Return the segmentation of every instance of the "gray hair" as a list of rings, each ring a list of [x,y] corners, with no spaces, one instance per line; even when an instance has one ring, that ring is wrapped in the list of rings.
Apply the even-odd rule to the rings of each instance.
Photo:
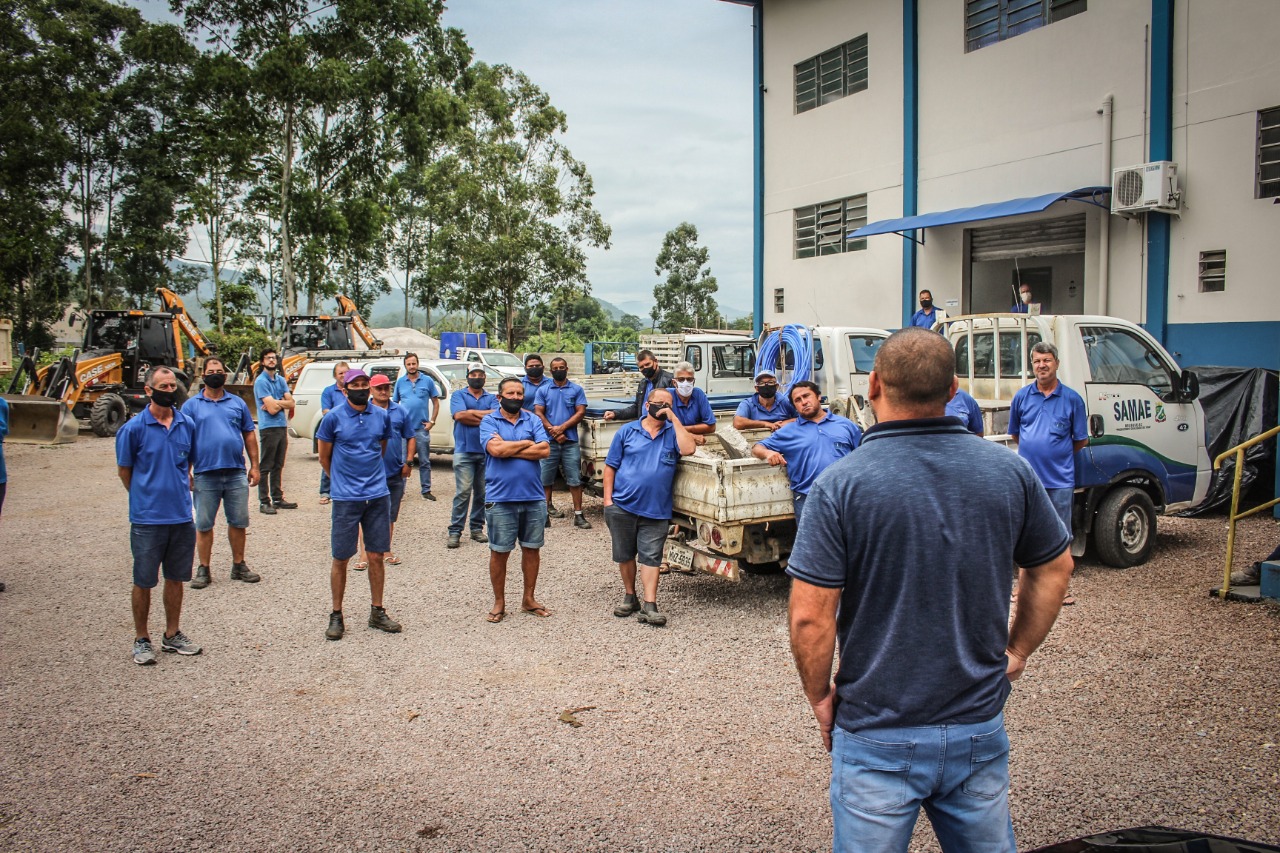
[[[676,364],[673,370],[673,374],[683,372],[681,371],[695,372],[693,364],[687,360],[685,361],[681,361]]]
[[[162,365],[158,365],[150,368],[147,372],[144,379],[144,385],[153,389],[155,388],[155,381],[157,377],[166,374],[174,376],[176,382],[177,378],[176,373],[170,368]]]
[[[1048,354],[1052,356],[1055,361],[1060,361],[1058,350],[1054,344],[1044,341],[1040,341],[1031,346],[1031,354]]]

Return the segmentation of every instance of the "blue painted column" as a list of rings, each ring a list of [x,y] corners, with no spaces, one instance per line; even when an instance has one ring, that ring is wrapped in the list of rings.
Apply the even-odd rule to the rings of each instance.
[[[764,94],[763,67],[763,0],[758,0],[753,6],[753,44],[754,92],[753,126],[754,138],[754,161],[753,166],[754,186],[753,235],[753,302],[754,306],[753,335],[758,339],[761,335],[765,308],[763,264],[764,258]]]
[[[1173,22],[1174,0],[1152,0],[1151,25],[1151,49],[1149,161],[1172,160],[1173,128]],[[1146,214],[1147,236],[1146,329],[1164,345],[1167,338],[1168,299],[1169,292],[1171,215],[1151,212]]]
[[[904,105],[903,124],[903,204],[902,217],[918,215],[918,0],[903,0],[903,64],[904,84],[903,101]],[[902,325],[907,327],[914,312],[917,282],[917,244],[914,239],[906,239],[915,236],[914,230],[902,239]]]

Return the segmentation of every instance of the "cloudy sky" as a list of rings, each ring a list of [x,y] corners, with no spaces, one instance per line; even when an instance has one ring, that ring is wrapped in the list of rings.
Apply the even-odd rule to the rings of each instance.
[[[610,301],[652,303],[655,259],[665,232],[686,220],[696,225],[720,286],[719,304],[746,312],[751,310],[752,75],[750,9],[717,0],[451,0],[444,23],[463,30],[480,61],[508,64],[525,72],[568,116],[567,146],[586,164],[595,182],[597,207],[613,229],[612,250],[592,252],[588,271],[594,294]],[[167,17],[167,0],[136,0],[148,17]]]

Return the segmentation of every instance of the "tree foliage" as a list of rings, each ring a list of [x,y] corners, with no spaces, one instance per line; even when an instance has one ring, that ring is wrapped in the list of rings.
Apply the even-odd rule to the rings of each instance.
[[[676,333],[685,328],[707,328],[719,326],[721,319],[713,294],[718,290],[718,284],[709,267],[709,251],[698,244],[698,231],[692,223],[684,222],[666,234],[655,264],[655,274],[664,278],[654,288],[655,305],[650,314],[654,323],[664,333]]]

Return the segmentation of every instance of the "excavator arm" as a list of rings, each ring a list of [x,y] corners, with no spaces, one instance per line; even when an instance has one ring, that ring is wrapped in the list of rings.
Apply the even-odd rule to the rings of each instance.
[[[188,313],[182,300],[177,294],[166,288],[157,288],[156,293],[160,298],[163,310],[173,315],[176,321],[174,325],[175,348],[178,354],[181,368],[183,365],[181,335],[185,335],[199,354],[206,357],[214,354],[213,350]]]
[[[356,303],[348,297],[338,293],[339,315],[352,317],[352,327],[369,350],[381,349],[382,341],[374,337],[371,331],[359,313]]]

